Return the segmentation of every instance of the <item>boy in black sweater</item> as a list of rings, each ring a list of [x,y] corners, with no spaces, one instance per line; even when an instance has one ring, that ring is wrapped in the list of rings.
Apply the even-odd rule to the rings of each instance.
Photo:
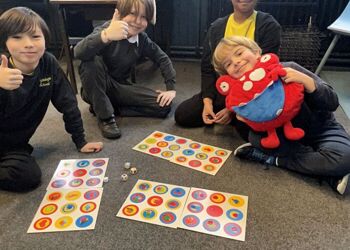
[[[98,124],[103,136],[110,139],[115,139],[121,136],[120,130],[116,123],[115,118],[116,115],[125,116],[140,116],[165,118],[171,109],[171,104],[176,95],[175,86],[175,78],[176,74],[172,64],[169,58],[147,35],[144,31],[149,23],[154,20],[155,10],[155,0],[117,0],[117,8],[113,16],[112,20],[98,27],[88,36],[76,45],[74,52],[76,58],[82,61],[79,70],[80,77],[82,82],[82,98],[91,105],[91,111],[94,111],[98,119]],[[158,65],[163,76],[166,90],[155,90],[129,82],[128,79],[131,70],[140,59],[145,57],[148,58]]]
[[[34,188],[39,185],[41,177],[41,171],[35,160],[31,155],[33,148],[28,142],[43,119],[49,105],[50,101],[59,112],[63,113],[66,131],[72,135],[72,139],[79,151],[84,153],[99,152],[103,146],[101,142],[86,143],[80,112],[77,105],[76,98],[68,81],[55,58],[45,51],[45,42],[48,41],[49,33],[48,27],[41,17],[33,11],[24,7],[17,7],[4,12],[0,17],[0,47],[3,52],[8,53],[9,57],[1,54],[0,77],[0,188],[11,191],[26,191]]]

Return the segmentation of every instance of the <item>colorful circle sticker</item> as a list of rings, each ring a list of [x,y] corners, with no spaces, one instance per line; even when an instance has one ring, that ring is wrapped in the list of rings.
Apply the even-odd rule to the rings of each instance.
[[[211,172],[216,170],[216,167],[213,165],[208,164],[204,166],[203,167],[206,171]]]
[[[167,147],[168,146],[168,142],[162,141],[158,142],[156,145],[159,147]]]
[[[72,191],[68,192],[65,196],[66,200],[71,201],[79,199],[81,195],[81,192],[79,191]]]
[[[84,169],[79,169],[75,171],[74,170],[73,175],[75,177],[82,177],[83,176],[88,172]]]
[[[217,203],[218,204],[223,203],[226,199],[226,198],[223,194],[219,193],[214,193],[210,195],[210,199],[213,203]]]
[[[179,156],[175,158],[176,161],[182,163],[187,161],[187,158],[184,156]]]
[[[51,193],[48,195],[47,200],[52,201],[57,201],[62,197],[62,193],[60,192],[54,192],[52,193]]]
[[[178,145],[170,145],[169,148],[169,150],[174,151],[176,151],[180,149],[180,146]]]
[[[55,227],[59,229],[63,229],[68,227],[72,224],[73,220],[72,217],[68,216],[64,216],[62,217],[61,217],[55,221]]]
[[[153,191],[158,194],[164,194],[168,191],[168,187],[165,185],[158,185],[154,187]]]
[[[193,215],[186,215],[183,219],[183,224],[189,227],[195,227],[200,223],[200,219],[197,216]]]
[[[194,154],[195,153],[194,150],[190,149],[186,149],[182,151],[183,154],[187,156],[190,156]]]
[[[147,183],[140,183],[137,188],[140,190],[145,191],[146,191],[151,188],[151,184]]]
[[[192,197],[196,200],[203,200],[207,198],[207,193],[205,191],[201,190],[197,190],[192,193]]]
[[[89,213],[95,210],[97,206],[95,202],[92,202],[91,201],[83,203],[80,207],[80,211],[84,213]]]
[[[100,192],[97,190],[91,190],[87,191],[84,195],[84,198],[88,200],[93,200],[97,198],[98,196],[99,198]]]
[[[49,227],[52,223],[52,219],[48,217],[44,217],[39,219],[34,223],[33,227],[37,230],[44,230]]]
[[[161,156],[166,157],[164,158],[169,158],[173,156],[174,155],[173,152],[169,151],[165,151],[161,153]]]
[[[243,214],[240,210],[234,209],[230,209],[226,212],[226,216],[230,219],[234,221],[237,221],[242,220],[243,216]]]
[[[169,209],[176,209],[180,207],[181,203],[181,202],[176,199],[172,199],[168,200],[165,204],[165,206]]]
[[[170,135],[166,136],[164,138],[165,141],[174,141],[175,139],[175,137]]]
[[[150,144],[154,144],[158,141],[154,138],[149,138],[145,140],[145,143]]]
[[[195,156],[196,158],[200,160],[204,160],[208,158],[208,155],[205,153],[197,153]]]
[[[193,160],[189,161],[188,165],[191,167],[196,168],[201,166],[203,164],[198,160]]]
[[[184,144],[188,141],[185,139],[179,138],[181,139],[177,139],[176,142],[176,143],[180,144]]]
[[[70,175],[71,172],[69,170],[65,169],[63,170],[57,173],[59,174],[55,175],[60,178],[64,178]]]
[[[78,179],[74,179],[69,182],[69,186],[72,187],[78,187],[82,185],[84,181],[82,180],[84,179],[76,178]]]
[[[222,215],[223,214],[223,210],[220,206],[214,205],[210,205],[212,206],[208,206],[206,210],[209,215],[213,217],[218,217]]]
[[[210,146],[203,146],[201,150],[206,153],[210,153],[214,151],[214,148]]]
[[[214,219],[208,219],[203,222],[203,226],[207,231],[214,232],[218,231],[220,229],[220,225],[219,221],[218,221]]]
[[[214,164],[218,164],[222,162],[222,159],[218,157],[213,157],[209,158],[209,161]]]
[[[151,154],[157,154],[161,152],[161,149],[160,148],[152,147],[154,148],[150,148],[149,151]]]
[[[138,213],[139,209],[136,205],[128,205],[124,207],[122,211],[123,214],[127,216],[133,216]]]
[[[51,187],[56,188],[60,188],[66,185],[66,181],[62,179],[58,179],[56,180],[51,183]]]
[[[55,213],[57,211],[58,207],[56,204],[47,204],[43,207],[42,207],[41,211],[40,209],[41,214],[45,215],[49,215]]]
[[[198,143],[190,143],[189,146],[190,148],[195,149],[199,149],[201,145]]]
[[[215,154],[218,156],[221,156],[222,157],[227,155],[229,153],[227,151],[223,150],[218,150],[214,152],[216,153]]]
[[[148,208],[144,209],[141,213],[141,217],[142,217],[147,220],[154,219],[157,215],[157,211],[155,209],[151,208]]]
[[[60,210],[63,214],[67,214],[71,213],[75,211],[77,207],[77,204],[73,203],[67,203],[63,205]]]
[[[174,197],[178,198],[183,197],[186,193],[186,192],[183,188],[177,187],[175,189],[174,187],[171,191],[171,195]]]
[[[164,134],[159,132],[157,132],[152,135],[156,138],[160,138],[164,136]]]
[[[75,221],[75,225],[80,228],[85,228],[91,225],[93,221],[93,217],[89,215],[84,215],[80,217]]]
[[[200,213],[203,209],[203,205],[201,203],[197,202],[190,202],[187,207],[188,210],[193,213]]]
[[[147,149],[149,146],[145,144],[140,144],[138,147],[138,149],[143,150]]]
[[[89,171],[89,175],[92,176],[98,176],[102,174],[104,172],[103,169],[99,168],[95,168],[97,169],[92,169]]]
[[[87,180],[86,183],[87,186],[98,186],[96,185],[100,184],[101,180],[98,178],[91,178]]]
[[[64,167],[68,167],[74,164],[72,163],[74,162],[68,161],[66,160],[63,165]]]
[[[236,236],[240,235],[242,231],[240,226],[238,224],[234,223],[228,223],[224,226],[224,230],[227,235],[232,236]]]
[[[135,193],[131,195],[130,198],[131,202],[136,203],[140,203],[144,201],[146,197],[144,194],[140,193]]]
[[[175,214],[171,212],[167,211],[168,212],[163,212],[159,217],[160,221],[164,223],[165,224],[171,224],[176,221],[176,217],[177,218]]]
[[[230,205],[234,206],[235,207],[240,207],[244,205],[244,199],[242,197],[238,196],[231,196],[228,200]]]
[[[101,167],[105,165],[106,161],[102,159],[98,159],[94,161],[93,161],[92,165],[95,167]]]
[[[78,161],[76,165],[77,165],[77,167],[83,168],[89,166],[90,162],[87,160],[80,160],[82,161]]]
[[[148,198],[147,203],[151,206],[159,206],[163,203],[163,199],[159,196],[150,196],[152,197]]]

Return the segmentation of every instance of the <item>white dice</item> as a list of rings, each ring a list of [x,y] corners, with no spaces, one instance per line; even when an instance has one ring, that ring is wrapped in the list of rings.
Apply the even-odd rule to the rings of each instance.
[[[131,163],[129,162],[125,162],[124,166],[124,170],[125,168],[126,170],[130,169],[131,165]]]
[[[121,177],[122,182],[123,181],[127,181],[128,177],[128,175],[126,174],[122,174]]]
[[[137,168],[135,167],[131,167],[130,170],[130,174],[135,175],[137,172]]]

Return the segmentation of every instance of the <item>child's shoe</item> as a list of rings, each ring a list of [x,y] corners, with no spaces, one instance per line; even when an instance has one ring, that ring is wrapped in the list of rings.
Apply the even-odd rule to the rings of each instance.
[[[116,139],[120,137],[121,136],[121,132],[115,121],[114,117],[111,117],[111,118],[103,120],[99,120],[98,125],[104,137],[110,139]]]
[[[238,158],[257,162],[269,166],[277,166],[277,164],[276,157],[268,155],[261,151],[260,149],[253,147],[251,143],[246,143],[236,148],[234,152],[234,156],[238,157]]]
[[[326,179],[328,180],[326,180],[330,186],[331,186],[334,191],[341,195],[343,195],[345,193],[347,186],[347,185],[349,181],[350,173],[343,177],[339,179],[340,178],[330,177]]]

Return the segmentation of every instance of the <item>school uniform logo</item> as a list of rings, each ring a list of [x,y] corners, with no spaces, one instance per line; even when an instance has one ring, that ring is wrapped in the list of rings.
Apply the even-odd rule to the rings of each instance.
[[[51,84],[51,82],[52,78],[50,77],[45,77],[47,78],[43,78],[39,80],[39,87],[43,87],[50,86]]]

